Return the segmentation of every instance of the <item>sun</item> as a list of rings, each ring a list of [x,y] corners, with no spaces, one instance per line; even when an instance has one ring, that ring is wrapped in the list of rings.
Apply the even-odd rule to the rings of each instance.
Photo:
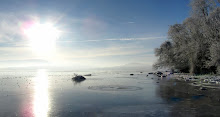
[[[29,44],[33,51],[39,55],[43,56],[47,56],[51,54],[55,51],[56,47],[55,48],[56,42],[60,35],[60,31],[55,27],[53,23],[49,22],[44,23],[34,22],[35,23],[31,23],[26,27],[23,29],[24,33],[28,39],[29,40]]]

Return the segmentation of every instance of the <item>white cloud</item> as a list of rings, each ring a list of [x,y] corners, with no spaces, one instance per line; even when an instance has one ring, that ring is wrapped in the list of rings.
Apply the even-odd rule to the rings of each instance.
[[[63,57],[64,56],[65,56],[69,58],[92,58],[106,56],[117,56],[130,55],[134,55],[138,54],[143,53],[153,52],[153,49],[145,49],[138,47],[140,46],[130,45],[131,44],[125,46],[117,45],[112,45],[108,47],[98,47],[94,48],[84,49],[78,50],[80,49],[75,50],[75,49],[70,47],[68,48],[62,47],[59,51],[58,49],[58,53],[61,53]]]
[[[146,62],[148,58],[150,58],[155,57],[149,54],[148,55],[148,57],[142,57],[148,53],[153,53],[153,49],[144,49],[141,47],[140,47],[133,45],[128,44],[125,46],[117,45],[113,45],[106,47],[100,47],[84,49],[77,49],[70,47],[60,47],[57,51],[56,55],[50,60],[51,64],[71,66],[76,66],[80,65],[98,67],[108,67],[121,65],[126,64],[130,62],[140,62]],[[153,59],[149,59],[149,61],[147,62],[149,62]]]
[[[12,60],[10,59],[15,60],[15,59],[18,60],[29,59],[33,59],[37,56],[33,56],[35,55],[32,53],[30,48],[28,47],[0,47],[0,52],[1,56],[0,59],[1,61],[6,60]]]
[[[16,40],[17,40],[18,36],[19,38],[21,34],[21,31],[19,27],[20,20],[17,18],[16,14],[11,13],[7,14],[0,13],[0,20],[1,18],[0,25],[0,43],[5,43],[12,42]]]
[[[137,38],[114,38],[104,39],[90,40],[75,41],[68,40],[70,41],[59,41],[62,42],[69,42],[67,43],[71,42],[75,43],[76,42],[94,42],[109,41],[145,41],[159,39],[164,39],[167,37],[163,36],[154,36],[156,37],[151,37]]]

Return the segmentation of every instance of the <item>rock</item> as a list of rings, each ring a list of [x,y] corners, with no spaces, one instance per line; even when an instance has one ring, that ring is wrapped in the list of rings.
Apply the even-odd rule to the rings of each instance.
[[[131,76],[135,74],[130,74]]]
[[[206,90],[208,89],[204,87],[200,87],[200,90]]]
[[[148,74],[153,74],[153,72],[149,72]]]
[[[188,82],[191,80],[187,79],[184,81]]]
[[[156,75],[159,77],[161,77],[161,75]]]
[[[86,80],[86,78],[80,75],[76,75],[76,76],[71,79],[75,81],[77,82],[80,82]]]
[[[208,80],[206,79],[204,79],[203,82],[208,83]]]
[[[162,75],[164,73],[160,72],[155,73],[158,75]]]
[[[216,84],[216,81],[210,80],[212,81],[209,81],[210,84]]]
[[[87,75],[83,75],[86,76],[92,76],[92,74],[85,74]]]

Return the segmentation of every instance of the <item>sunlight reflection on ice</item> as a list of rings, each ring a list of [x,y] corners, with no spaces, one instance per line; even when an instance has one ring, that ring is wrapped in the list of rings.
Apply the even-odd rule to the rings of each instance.
[[[49,105],[49,101],[48,86],[49,88],[48,78],[47,74],[45,70],[39,70],[34,83],[35,83],[34,92],[35,90],[34,97],[34,116],[37,117],[47,117],[48,115],[49,107],[50,103]]]

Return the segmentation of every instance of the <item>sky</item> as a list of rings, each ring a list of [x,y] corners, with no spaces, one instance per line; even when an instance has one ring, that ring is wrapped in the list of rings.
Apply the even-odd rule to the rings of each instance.
[[[151,67],[157,58],[154,55],[154,49],[160,46],[161,43],[167,40],[167,33],[170,25],[177,23],[181,23],[184,19],[188,17],[190,13],[189,0],[1,0],[0,7],[0,68],[23,67],[72,67],[77,68],[110,67],[132,64],[141,64]]]

